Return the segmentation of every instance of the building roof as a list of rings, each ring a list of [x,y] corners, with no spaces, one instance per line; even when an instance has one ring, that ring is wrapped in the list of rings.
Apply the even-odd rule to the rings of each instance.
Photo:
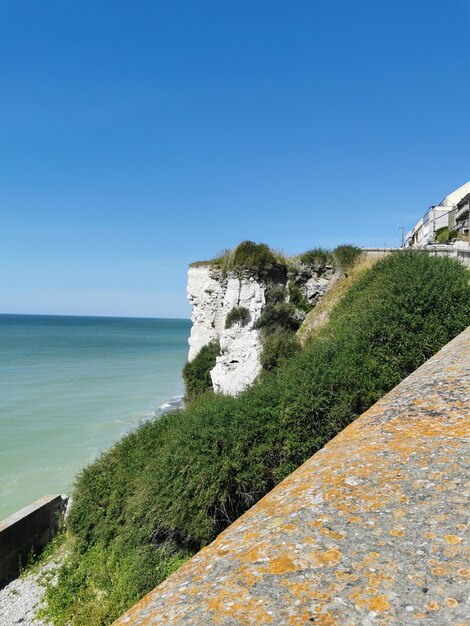
[[[447,196],[440,202],[439,206],[447,207],[451,207],[455,206],[460,203],[462,199],[463,199],[468,195],[470,195],[470,181],[469,181],[457,189]]]

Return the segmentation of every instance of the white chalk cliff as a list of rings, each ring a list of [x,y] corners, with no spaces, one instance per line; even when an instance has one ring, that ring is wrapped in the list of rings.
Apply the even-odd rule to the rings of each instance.
[[[252,327],[260,316],[265,304],[265,293],[266,285],[245,272],[238,274],[230,273],[225,277],[220,270],[207,266],[197,266],[189,268],[188,277],[188,298],[192,306],[192,328],[189,342],[190,346],[188,360],[192,361],[203,346],[214,340],[220,341],[221,352],[211,373],[214,391],[226,394],[235,395],[251,384],[261,371],[260,357],[261,349],[259,331]],[[235,307],[245,307],[249,312],[249,316],[245,323],[237,322],[226,330],[225,325],[227,315]]]
[[[259,331],[253,327],[261,315],[266,304],[266,282],[254,276],[247,271],[224,273],[214,266],[201,264],[190,267],[188,274],[188,298],[192,306],[192,328],[189,340],[189,351],[188,360],[192,361],[204,346],[215,340],[220,342],[221,353],[210,373],[214,391],[235,396],[253,383],[261,371],[260,355],[262,348]],[[281,286],[285,288],[288,280],[297,285],[308,302],[313,305],[317,302],[333,283],[337,276],[331,267],[319,271],[299,265],[295,273],[286,277]],[[249,311],[249,318],[243,322],[236,322],[229,328],[225,328],[227,315],[234,307],[243,307]]]

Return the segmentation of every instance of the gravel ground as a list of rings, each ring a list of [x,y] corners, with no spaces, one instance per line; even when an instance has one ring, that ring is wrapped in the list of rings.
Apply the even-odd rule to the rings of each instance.
[[[16,579],[0,590],[0,622],[1,626],[15,626],[21,624],[21,626],[51,626],[51,623],[43,620],[35,619],[36,611],[40,608],[45,590],[44,583],[52,576],[60,564],[64,556],[57,558],[52,558],[38,568],[34,568],[31,572]]]

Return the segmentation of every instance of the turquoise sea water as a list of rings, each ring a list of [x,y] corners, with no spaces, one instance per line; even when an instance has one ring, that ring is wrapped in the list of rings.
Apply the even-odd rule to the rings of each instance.
[[[142,420],[151,415],[166,401],[183,394],[181,371],[187,356],[190,320],[14,315],[0,315],[0,519],[25,506],[40,496],[55,493],[69,493],[76,472]]]

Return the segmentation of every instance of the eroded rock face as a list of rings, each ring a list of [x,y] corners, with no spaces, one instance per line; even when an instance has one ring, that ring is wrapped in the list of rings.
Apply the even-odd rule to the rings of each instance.
[[[188,361],[192,361],[203,346],[207,345],[211,341],[219,338],[225,324],[225,319],[223,311],[223,298],[224,292],[221,273],[213,270],[207,266],[190,267],[188,275],[187,297],[192,306],[192,327],[189,342],[189,347]]]
[[[314,306],[338,278],[338,272],[330,265],[320,268],[311,268],[302,265],[297,268],[296,274],[290,278],[299,286],[302,293],[310,304]]]
[[[188,360],[192,361],[203,347],[215,339],[220,342],[221,352],[211,373],[214,392],[236,395],[252,384],[261,371],[260,359],[262,347],[259,332],[254,325],[261,315],[266,305],[266,282],[245,271],[224,275],[222,271],[209,265],[191,266],[188,273],[188,298],[192,306],[192,328],[189,342],[190,346]],[[320,299],[337,278],[333,268],[328,267],[317,271],[300,266],[296,273],[282,279],[279,275],[274,278],[275,284],[285,290],[286,300],[288,299],[287,281],[292,281],[299,287],[304,297],[313,305]],[[243,322],[237,322],[227,329],[225,327],[227,316],[234,307],[243,307],[249,311],[248,319]]]
[[[189,341],[190,347],[188,360],[192,361],[203,346],[213,340],[219,340],[221,348],[221,356],[217,358],[216,365],[211,372],[214,391],[226,394],[235,395],[251,384],[261,371],[260,361],[261,345],[258,331],[252,327],[260,316],[265,304],[265,284],[246,273],[236,274],[230,273],[225,277],[221,271],[208,266],[190,267],[188,275],[188,298],[193,307],[192,318],[193,324]],[[249,318],[243,323],[238,321],[225,330],[226,315],[235,307],[245,307],[249,312]]]

